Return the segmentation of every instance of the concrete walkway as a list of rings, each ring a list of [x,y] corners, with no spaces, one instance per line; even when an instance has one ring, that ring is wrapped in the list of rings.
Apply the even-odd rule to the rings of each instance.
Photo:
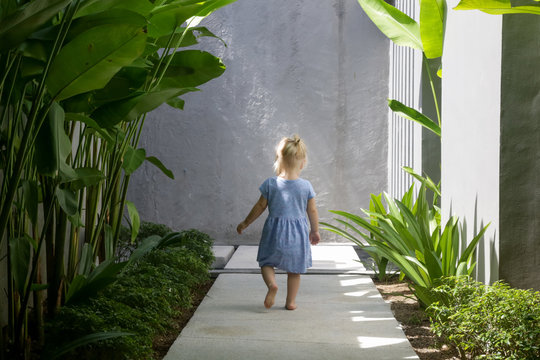
[[[418,359],[391,311],[389,305],[385,303],[368,275],[360,275],[366,271],[359,262],[352,261],[357,255],[351,246],[313,246],[314,266],[308,274],[302,276],[301,285],[297,300],[298,310],[288,311],[284,309],[286,289],[286,274],[277,274],[278,290],[275,307],[266,310],[262,304],[267,290],[259,274],[232,273],[237,271],[259,271],[255,259],[256,247],[239,247],[225,267],[226,273],[220,274],[210,291],[165,357],[166,360],[226,360],[307,359],[311,360],[326,359]]]

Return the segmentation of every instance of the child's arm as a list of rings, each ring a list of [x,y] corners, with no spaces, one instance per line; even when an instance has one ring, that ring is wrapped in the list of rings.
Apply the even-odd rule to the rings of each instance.
[[[310,223],[311,229],[309,237],[311,244],[316,245],[320,242],[319,225],[319,221],[318,212],[316,206],[315,198],[308,199],[307,211]]]
[[[237,227],[237,231],[240,235],[245,228],[246,228],[262,214],[265,210],[268,204],[268,202],[266,198],[265,198],[261,195],[259,199],[250,212],[244,221],[240,223]]]

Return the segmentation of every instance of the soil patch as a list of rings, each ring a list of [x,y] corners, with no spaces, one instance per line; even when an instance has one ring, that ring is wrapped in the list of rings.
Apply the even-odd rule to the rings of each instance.
[[[381,282],[376,279],[373,280],[377,288],[386,302],[391,304],[391,308],[397,321],[401,324],[405,334],[418,356],[422,360],[452,360],[459,359],[457,351],[444,344],[441,339],[430,331],[430,322],[428,317],[420,307],[418,302],[411,291],[407,282],[401,281],[395,277],[386,282]]]

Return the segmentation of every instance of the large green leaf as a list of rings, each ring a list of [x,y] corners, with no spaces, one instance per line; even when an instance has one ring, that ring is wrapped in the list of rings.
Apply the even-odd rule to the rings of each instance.
[[[62,189],[57,187],[55,192],[58,202],[62,209],[67,215],[72,216],[77,214],[78,208],[78,198],[75,192],[69,189]]]
[[[106,130],[101,128],[97,122],[91,118],[81,114],[73,113],[66,113],[66,120],[71,121],[78,121],[85,124],[91,128],[95,130],[106,140],[111,143],[115,143],[115,139]]]
[[[128,210],[128,214],[130,219],[131,229],[131,242],[133,243],[137,237],[140,227],[140,217],[135,205],[135,204],[130,201],[126,201],[126,205]]]
[[[521,13],[536,14],[540,14],[540,6],[536,5],[530,5],[518,6],[512,7],[511,0],[463,0],[453,9],[458,10],[479,10],[489,14],[497,15],[504,14],[516,14]]]
[[[220,8],[236,1],[237,0],[226,0],[186,1],[177,0],[171,2],[166,5],[156,7],[152,12],[148,29],[149,36],[156,39],[174,33],[176,28],[191,18],[196,21],[189,21],[188,24],[190,27],[197,26],[201,19],[207,16],[214,11]]]
[[[106,25],[119,24],[125,24],[143,28],[148,24],[145,17],[133,11],[122,9],[113,9],[94,14],[89,15],[75,20],[70,27],[66,39],[69,42],[83,33],[95,27]]]
[[[146,158],[146,151],[143,149],[135,149],[130,146],[129,145],[123,159],[122,167],[127,175],[131,174],[140,167]]]
[[[82,3],[75,16],[77,18],[93,14],[101,13],[107,10],[112,9],[126,9],[131,11],[136,12],[146,17],[150,14],[154,7],[151,1],[147,0],[105,0],[107,1],[99,0],[89,0]]]
[[[68,98],[72,96],[93,90],[103,88],[122,67],[129,65],[143,53],[146,42],[146,33],[143,27],[126,24],[110,24],[96,27],[84,32],[66,45],[60,52],[53,62],[46,81],[49,91],[53,97],[59,100]]]
[[[97,294],[101,290],[116,281],[118,273],[124,268],[127,262],[114,263],[114,259],[110,259],[103,262],[96,268],[92,271],[88,277],[81,275],[76,276],[70,287],[66,296],[66,303],[73,303],[86,300]]]
[[[185,50],[174,53],[165,58],[164,63],[170,63],[165,72],[164,78],[158,88],[194,88],[222,75],[226,68],[219,58],[207,52],[198,50]]]
[[[172,179],[174,179],[174,175],[172,172],[172,171],[165,167],[163,163],[157,158],[153,156],[149,156],[151,157],[147,157],[146,160],[155,166],[159,169],[167,176]]]
[[[173,45],[178,43],[180,47],[185,47],[194,45],[198,43],[198,39],[202,37],[212,37],[217,39],[221,41],[224,46],[227,46],[225,42],[218,36],[217,36],[205,27],[193,27],[187,30],[181,27],[176,30],[174,34],[169,35],[161,37],[155,41],[155,45],[159,48],[165,48],[169,44]],[[182,40],[180,43],[180,39]]]
[[[38,217],[38,209],[39,201],[38,190],[38,186],[36,182],[31,180],[22,180],[23,195],[23,199],[24,207],[31,221],[35,225],[37,225]]]
[[[42,174],[52,176],[57,176],[62,164],[65,164],[66,159],[71,151],[71,143],[64,129],[65,114],[62,108],[58,103],[54,102],[49,110],[48,117],[43,124],[36,138],[36,143],[35,159],[38,171]]]
[[[92,186],[98,184],[102,180],[106,178],[102,171],[94,168],[87,167],[78,168],[74,169],[77,176],[71,184],[71,188],[76,191],[81,189],[85,187]]]
[[[27,235],[19,238],[10,238],[9,240],[11,271],[15,287],[20,294],[23,294],[28,276],[30,265],[32,244]]]
[[[171,99],[188,92],[188,90],[176,88],[167,88],[167,89],[145,92],[140,91],[128,98],[103,105],[93,112],[92,116],[101,127],[106,128],[110,128],[118,124],[123,121],[133,121],[139,116],[156,108]]]
[[[405,118],[416,122],[435,133],[436,135],[441,136],[441,129],[439,125],[428,117],[414,109],[407,106],[396,100],[388,100],[388,102],[390,109],[399,115]]]
[[[10,49],[16,46],[22,42],[32,33],[38,29],[60,11],[74,0],[36,0],[27,3],[21,6],[14,12],[5,18],[0,23],[0,53]]]
[[[387,4],[384,0],[358,0],[363,9],[377,27],[391,40],[397,45],[406,46],[419,50],[423,50],[420,32],[420,26],[416,21],[391,5]]]
[[[428,59],[442,57],[445,26],[446,10],[446,0],[420,0],[420,31],[422,43],[425,55]]]

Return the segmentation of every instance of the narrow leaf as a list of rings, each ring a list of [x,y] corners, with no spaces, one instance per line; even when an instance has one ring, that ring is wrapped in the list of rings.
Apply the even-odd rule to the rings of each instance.
[[[53,359],[59,358],[63,355],[66,354],[79,347],[100,341],[118,337],[131,336],[135,334],[124,332],[101,332],[99,333],[95,333],[83,336],[57,349],[55,349],[53,354],[48,358]]]
[[[37,224],[38,216],[38,206],[39,202],[38,193],[38,187],[36,181],[27,180],[22,181],[23,193],[23,199],[24,207],[29,217],[31,222],[35,225]]]
[[[137,237],[139,232],[140,226],[140,217],[138,212],[134,204],[130,201],[126,201],[126,204],[130,221],[131,225],[131,242],[133,243]]]
[[[426,128],[430,130],[439,136],[441,136],[441,129],[439,125],[428,117],[421,113],[416,110],[409,107],[396,100],[388,100],[388,102],[390,109],[398,114],[398,115],[410,120],[414,121],[420,124]]]
[[[29,272],[31,257],[31,250],[32,248],[31,243],[26,236],[18,238],[10,238],[9,240],[10,254],[11,270],[15,287],[21,296],[24,292]]]
[[[153,156],[150,156],[145,159],[158,168],[167,176],[172,179],[174,179],[174,175],[171,170],[170,170],[164,166],[162,162],[157,158]]]

